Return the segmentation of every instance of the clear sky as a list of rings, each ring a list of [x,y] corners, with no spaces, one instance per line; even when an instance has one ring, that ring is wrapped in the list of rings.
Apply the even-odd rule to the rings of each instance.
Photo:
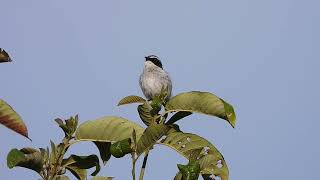
[[[161,57],[165,68],[172,76],[174,87],[174,94],[193,90],[210,91],[234,105],[237,115],[237,124],[234,130],[224,121],[206,116],[194,115],[179,123],[183,131],[196,133],[210,140],[224,155],[230,170],[230,180],[262,180],[279,179],[284,180],[315,179],[319,176],[320,147],[319,140],[319,127],[320,57],[320,4],[318,0],[231,0],[227,1],[151,0],[132,1],[114,0],[100,0],[92,1],[70,0],[41,1],[37,0],[20,1],[16,0],[0,0],[1,11],[0,46],[10,53],[14,62],[0,65],[0,97],[10,103],[24,119],[28,127],[32,143],[0,125],[0,179],[38,179],[37,175],[30,171],[22,169],[9,170],[6,166],[6,156],[11,148],[32,146],[37,147],[47,147],[51,138],[56,143],[64,136],[52,120],[57,117],[66,118],[79,113],[81,122],[109,115],[118,115],[142,124],[136,112],[136,106],[116,107],[117,101],[128,94],[142,95],[138,83],[138,77],[142,70],[145,55],[155,54]],[[145,179],[171,179],[178,170],[175,164],[188,162],[172,150],[159,146],[151,153]],[[101,175],[113,176],[120,180],[130,179],[130,156],[120,160],[113,160],[101,170]],[[83,143],[71,148],[71,152],[86,155],[98,152],[91,143]]]

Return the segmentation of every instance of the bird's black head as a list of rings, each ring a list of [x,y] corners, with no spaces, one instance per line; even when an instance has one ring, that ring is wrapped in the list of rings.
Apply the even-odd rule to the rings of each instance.
[[[155,65],[161,68],[162,70],[163,68],[163,67],[161,62],[157,56],[153,55],[148,55],[150,56],[145,57],[146,61],[150,61],[151,62]]]

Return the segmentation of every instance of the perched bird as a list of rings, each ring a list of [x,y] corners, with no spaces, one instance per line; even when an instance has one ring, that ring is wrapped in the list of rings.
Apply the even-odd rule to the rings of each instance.
[[[166,95],[165,101],[167,102],[171,96],[172,90],[172,83],[168,73],[164,70],[161,62],[158,57],[154,55],[152,55],[145,57],[145,59],[144,68],[139,80],[140,86],[144,95],[150,100],[160,95],[162,90],[166,91]]]

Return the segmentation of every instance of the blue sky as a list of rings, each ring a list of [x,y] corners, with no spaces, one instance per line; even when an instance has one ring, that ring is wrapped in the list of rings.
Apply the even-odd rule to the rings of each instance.
[[[54,142],[59,142],[63,135],[52,120],[57,117],[66,118],[79,113],[81,122],[109,115],[118,115],[140,123],[135,106],[116,107],[118,100],[129,94],[142,95],[138,83],[138,77],[142,70],[145,56],[151,54],[160,56],[166,69],[173,79],[173,94],[195,90],[212,92],[234,105],[237,115],[237,124],[234,130],[224,121],[206,116],[194,115],[179,123],[183,131],[196,133],[210,140],[224,155],[229,167],[231,180],[312,179],[318,178],[320,156],[318,107],[320,87],[319,83],[320,47],[320,22],[319,1],[313,0],[300,1],[296,0],[188,1],[157,1],[149,0],[133,1],[113,0],[79,1],[1,0],[1,11],[0,46],[10,53],[14,62],[0,65],[0,75],[2,79],[0,97],[12,105],[24,119],[29,129],[32,143],[0,125],[0,137],[3,144],[0,148],[0,179],[38,179],[37,175],[30,171],[22,169],[9,170],[6,166],[6,155],[11,148],[32,146],[37,147],[47,147],[51,138]],[[145,179],[171,179],[177,171],[176,163],[188,162],[170,149],[163,147],[157,147],[151,154]],[[113,176],[117,179],[130,179],[130,156],[120,160],[113,160],[102,170],[101,175]],[[71,148],[71,152],[85,155],[98,152],[92,144],[83,143]]]

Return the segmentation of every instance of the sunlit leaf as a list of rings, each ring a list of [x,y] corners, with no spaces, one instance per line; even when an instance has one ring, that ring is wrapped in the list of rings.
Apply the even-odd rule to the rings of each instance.
[[[104,142],[112,142],[112,143],[126,139],[131,138],[132,138],[132,134],[134,129],[136,132],[137,139],[138,139],[142,136],[144,129],[139,125],[126,119],[119,117],[109,116],[111,117],[104,117],[96,120],[90,121],[88,121],[80,125],[76,132],[76,140],[81,141],[88,141],[97,142],[95,141]]]
[[[12,61],[9,55],[5,50],[0,48],[0,63],[9,62],[11,62]]]
[[[28,131],[27,128],[22,119],[13,109],[13,108],[4,101],[0,99],[0,124],[1,124],[29,139],[28,135]]]
[[[213,174],[220,177],[223,180],[227,180],[229,172],[228,173],[228,168],[224,159],[220,152],[207,140],[197,135],[188,133],[178,132],[172,131],[170,130],[165,139],[162,140],[160,144],[167,146],[173,149],[188,159],[191,160],[197,161],[200,165],[201,170],[201,174]]]
[[[142,153],[143,153],[148,150],[154,145],[156,144],[159,139],[163,136],[167,134],[167,132],[171,129],[169,126],[162,124],[151,124],[144,132],[140,139],[138,140],[137,147],[137,153],[139,157]]]
[[[9,153],[7,157],[7,166],[11,169],[15,167],[22,167],[33,170],[39,173],[42,170],[43,166],[42,155],[40,151],[32,152],[31,154],[31,151],[24,149],[23,152],[20,150],[16,149],[12,149]],[[23,153],[26,152],[28,153]]]
[[[136,103],[144,103],[146,100],[143,98],[139,96],[131,95],[132,96],[128,96],[124,98],[121,100],[120,101],[118,104],[118,106],[129,104]]]
[[[169,112],[181,111],[185,111],[204,114],[218,117],[223,119],[229,122],[232,127],[234,127],[235,126],[236,118],[234,110],[232,106],[212,93],[204,92],[194,91],[192,92],[182,93],[170,99],[166,105],[165,104],[165,109]]]
[[[96,155],[84,156],[71,155],[68,159],[64,159],[62,163],[63,167],[69,168],[71,167],[74,169],[90,169],[94,167],[96,168],[95,172],[92,173],[93,176],[97,175],[98,172],[99,174],[100,168],[99,159]]]

